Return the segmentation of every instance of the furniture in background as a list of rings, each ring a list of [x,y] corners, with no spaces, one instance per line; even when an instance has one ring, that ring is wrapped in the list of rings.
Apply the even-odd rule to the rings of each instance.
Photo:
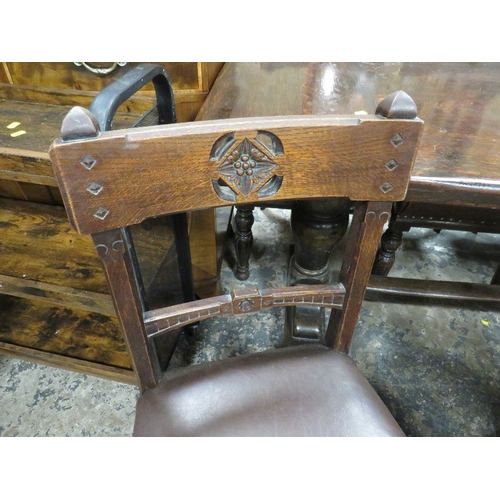
[[[100,91],[139,64],[128,63],[104,74],[95,74],[84,67],[71,63],[0,63],[0,324],[0,353],[135,384],[130,360],[104,275],[90,238],[72,233],[48,154],[51,142],[60,135],[61,122],[68,111],[75,104],[90,106]],[[149,221],[136,229],[135,237],[141,265],[152,295],[163,290],[163,275],[175,261],[172,226],[164,221]],[[213,294],[217,289],[219,252],[216,239],[216,220],[213,212],[194,213],[189,222],[195,289],[199,295]],[[171,77],[178,122],[194,118],[222,63],[161,63]],[[131,127],[153,106],[156,96],[153,84],[148,83],[114,111],[114,128]],[[102,63],[91,63],[91,67],[104,67]]]
[[[43,116],[44,105],[71,106],[77,105],[88,107],[97,93],[141,63],[136,62],[118,63],[79,63],[57,62],[9,62],[0,64],[0,100],[13,101],[23,104],[19,111],[34,114],[33,123],[39,126],[44,126],[43,120],[39,121],[38,117]],[[170,76],[175,96],[177,121],[182,122],[194,120],[210,89],[224,63],[218,62],[211,63],[207,62],[162,62],[157,64],[163,66]],[[128,102],[125,111],[130,114],[140,115],[149,109],[154,98],[154,87],[150,83]],[[28,116],[21,115],[26,121]],[[41,150],[46,153],[47,149]],[[60,125],[60,120],[56,126]]]
[[[91,234],[102,263],[137,374],[142,395],[138,402],[134,435],[171,436],[208,435],[250,436],[337,435],[403,435],[393,417],[345,352],[349,348],[383,228],[388,219],[393,201],[404,200],[423,125],[420,119],[399,119],[402,107],[416,110],[409,96],[399,92],[388,96],[377,109],[377,115],[355,116],[270,117],[202,122],[101,132],[93,115],[80,107],[73,108],[64,119],[62,137],[52,144],[50,155],[72,226],[81,234]],[[148,309],[140,283],[140,268],[135,263],[131,229],[144,220],[167,214],[254,203],[258,200],[276,201],[335,198],[348,198],[355,206],[339,282],[333,285],[305,285],[257,291],[254,287],[181,305]],[[220,315],[241,314],[300,304],[332,308],[325,343],[285,347],[162,372],[154,339],[162,335],[169,336],[181,326]],[[87,189],[92,184],[103,186],[96,197]],[[81,162],[92,161],[95,167],[90,172]]]
[[[398,88],[404,88],[416,102],[420,116],[426,125],[406,199],[395,206],[393,223],[399,233],[412,225],[442,229],[460,229],[498,233],[499,219],[500,170],[498,164],[500,145],[498,134],[500,123],[500,63],[328,63],[227,63],[221,72],[196,120],[282,115],[300,115],[336,113],[366,113],[374,109],[379,98]],[[384,239],[368,289],[367,297],[378,300],[429,301],[436,303],[458,304],[465,306],[497,307],[500,303],[500,288],[491,284],[415,279],[404,279],[374,275],[385,274],[394,258],[397,245],[390,229]],[[334,206],[319,202],[295,205],[292,212],[295,246],[296,279],[328,281],[330,274],[328,260],[331,252],[344,233],[350,208],[347,204]],[[242,239],[245,246],[242,266],[247,265],[251,242],[251,214],[243,213]],[[319,336],[319,329],[311,333]]]
[[[437,232],[444,230],[466,231],[476,233],[480,232],[498,234],[500,230],[500,219],[497,209],[486,209],[481,206],[480,197],[478,197],[478,206],[464,206],[456,205],[452,199],[446,202],[439,196],[435,196],[440,202],[432,203],[423,203],[416,201],[405,201],[394,204],[389,226],[382,236],[380,247],[373,270],[373,274],[379,276],[387,276],[395,262],[397,251],[403,242],[404,233],[410,231],[412,227],[429,228],[433,229]],[[500,284],[500,265],[489,283],[496,285]],[[482,287],[487,291],[487,287]]]

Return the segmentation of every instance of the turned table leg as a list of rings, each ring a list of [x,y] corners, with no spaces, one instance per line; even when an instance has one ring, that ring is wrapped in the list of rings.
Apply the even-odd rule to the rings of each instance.
[[[330,278],[329,258],[332,251],[344,235],[348,227],[350,204],[349,199],[333,199],[329,200],[297,201],[292,208],[291,220],[294,242],[294,251],[290,264],[288,281],[289,285],[309,283],[324,283],[329,282]],[[288,311],[285,331],[288,342],[319,341],[324,337],[325,329],[325,322],[324,309],[317,307],[290,307]]]
[[[237,207],[235,218],[235,242],[236,264],[235,277],[240,280],[247,280],[249,277],[249,261],[253,243],[252,227],[254,222],[254,218],[253,211],[254,207],[249,205]]]

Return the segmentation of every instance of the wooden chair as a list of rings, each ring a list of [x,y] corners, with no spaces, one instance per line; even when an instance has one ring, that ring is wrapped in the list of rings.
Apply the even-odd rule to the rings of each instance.
[[[186,436],[209,435],[248,436],[399,436],[403,433],[386,407],[347,354],[382,230],[388,219],[393,201],[404,200],[423,125],[422,120],[392,118],[400,104],[414,107],[413,101],[402,92],[390,95],[379,105],[376,116],[292,116],[199,122],[101,132],[93,115],[83,108],[73,108],[63,122],[63,135],[52,144],[50,155],[72,225],[80,233],[91,234],[106,274],[133,362],[141,392],[137,405],[134,436]],[[254,203],[260,200],[276,201],[347,196],[355,203],[339,284],[260,290],[253,288],[237,290],[225,295],[154,310],[145,309],[129,227],[147,218],[193,210]],[[297,304],[332,308],[325,345],[307,344],[280,348],[172,370],[161,373],[153,340],[186,324],[219,315],[243,314]]]

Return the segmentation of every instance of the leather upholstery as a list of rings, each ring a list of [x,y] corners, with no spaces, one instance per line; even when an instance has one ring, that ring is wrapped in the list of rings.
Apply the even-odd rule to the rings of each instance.
[[[303,345],[272,350],[166,372],[161,383],[141,396],[138,400],[134,436],[404,436],[403,432],[369,383],[359,371],[350,357],[320,345]]]

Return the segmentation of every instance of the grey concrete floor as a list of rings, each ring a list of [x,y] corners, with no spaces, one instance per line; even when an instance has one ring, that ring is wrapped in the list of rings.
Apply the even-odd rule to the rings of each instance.
[[[405,432],[411,436],[497,436],[500,431],[500,315],[493,311],[429,305],[412,305],[365,301],[358,324],[351,354],[393,413]],[[137,390],[132,386],[90,376],[0,356],[0,436],[131,436]],[[496,235],[443,231],[439,235],[432,230],[415,228],[406,236],[391,276],[469,281],[488,283],[500,259],[500,238]],[[172,362],[172,367],[205,361],[281,345],[283,313],[277,311],[267,315],[259,314],[239,319],[231,328],[221,319],[210,320],[190,339],[182,338]],[[288,250],[291,240],[288,211],[274,209],[257,210],[250,278],[244,285],[281,286],[285,281]],[[243,285],[234,279],[226,261],[221,274],[223,287],[228,290]],[[270,333],[248,336],[249,329]],[[336,254],[331,259],[335,267]]]

